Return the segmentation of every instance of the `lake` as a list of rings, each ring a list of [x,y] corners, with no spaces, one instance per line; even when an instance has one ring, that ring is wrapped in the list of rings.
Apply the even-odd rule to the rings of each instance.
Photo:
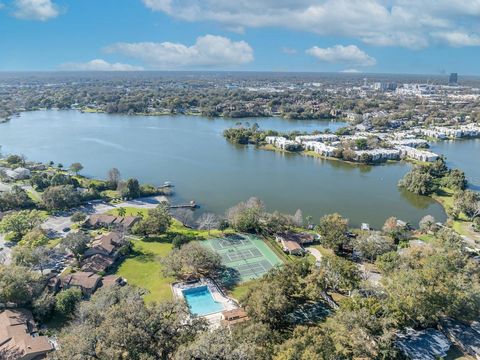
[[[458,168],[464,171],[469,182],[469,187],[473,190],[480,191],[480,139],[472,139],[468,140],[456,140],[440,141],[432,144],[431,148],[434,152],[445,155],[448,166],[452,168]]]
[[[175,186],[175,202],[194,200],[201,205],[200,211],[210,211],[220,214],[233,205],[252,196],[260,197],[269,209],[293,214],[298,209],[313,217],[315,222],[324,214],[337,212],[350,219],[354,226],[366,221],[378,229],[389,216],[395,216],[416,225],[421,217],[430,214],[440,221],[447,219],[441,206],[429,198],[418,196],[399,190],[397,186],[398,180],[410,169],[410,165],[404,162],[374,166],[362,166],[298,155],[259,150],[251,146],[236,146],[229,143],[222,136],[223,130],[233,126],[239,121],[259,124],[262,129],[314,131],[329,128],[333,131],[345,124],[340,122],[293,120],[274,118],[262,118],[245,120],[216,118],[212,119],[194,116],[165,116],[155,117],[82,113],[75,111],[39,111],[23,113],[9,122],[0,125],[0,142],[4,153],[25,154],[28,159],[45,162],[53,161],[67,166],[73,162],[81,162],[84,166],[83,174],[104,179],[109,168],[116,167],[121,171],[123,178],[136,177],[143,182],[159,185],[170,180]]]

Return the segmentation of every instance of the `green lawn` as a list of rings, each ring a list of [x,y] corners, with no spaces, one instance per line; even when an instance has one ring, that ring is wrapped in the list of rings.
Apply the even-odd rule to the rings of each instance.
[[[172,245],[163,239],[149,239],[147,240],[133,240],[133,250],[129,257],[122,262],[116,271],[115,274],[127,279],[128,283],[148,290],[150,292],[144,297],[147,302],[167,300],[172,299],[173,295],[171,291],[170,285],[175,279],[164,277],[162,273],[162,268],[159,260],[168,254],[172,249]]]
[[[250,287],[255,284],[258,280],[249,280],[251,281],[244,282],[235,286],[230,292],[229,290],[229,296],[238,301],[242,301],[241,300],[245,295]]]
[[[143,208],[127,207],[123,207],[123,208],[125,211],[125,216],[137,216],[140,214],[143,216],[147,216],[148,212],[148,209]],[[118,216],[119,215],[118,210],[120,208],[115,208],[117,209],[113,209],[107,212],[107,214],[112,215]]]

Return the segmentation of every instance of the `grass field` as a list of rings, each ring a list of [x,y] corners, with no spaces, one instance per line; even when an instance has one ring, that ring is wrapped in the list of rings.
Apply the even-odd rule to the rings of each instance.
[[[162,267],[159,260],[168,254],[172,249],[172,245],[163,239],[151,239],[147,240],[133,240],[133,250],[129,257],[122,262],[116,271],[115,274],[127,279],[128,284],[147,289],[150,293],[145,296],[146,302],[167,300],[172,299],[172,293],[169,284],[175,280],[171,278],[164,277],[162,273]]]

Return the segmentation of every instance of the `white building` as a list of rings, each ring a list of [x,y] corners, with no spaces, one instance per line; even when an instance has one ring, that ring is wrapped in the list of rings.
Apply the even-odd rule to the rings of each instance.
[[[429,151],[421,150],[420,150],[407,146],[406,146],[399,145],[395,147],[400,151],[400,156],[405,158],[406,157],[421,161],[427,162],[431,162],[436,161],[439,157],[440,156],[435,153]]]
[[[271,136],[267,136],[265,139],[266,142],[278,148],[285,150],[286,146],[291,145],[297,145],[299,144],[295,141],[286,139],[285,137]]]
[[[312,141],[323,142],[329,142],[336,141],[338,140],[338,136],[334,134],[317,134],[315,135],[304,135],[295,137],[295,141],[299,143],[303,143]]]
[[[320,142],[310,141],[308,141],[303,143],[305,149],[309,151],[313,151],[318,154],[324,156],[332,157],[333,156],[336,149],[334,146],[330,146]]]
[[[396,140],[389,142],[393,145],[395,145],[406,146],[415,148],[422,147],[426,147],[428,146],[428,142],[426,140],[420,139],[403,139],[401,140]]]
[[[355,160],[360,161],[362,157],[362,156],[367,155],[371,156],[373,162],[374,161],[397,160],[400,156],[400,151],[397,149],[393,149],[377,148],[379,149],[365,150],[361,150],[355,151],[356,156]]]

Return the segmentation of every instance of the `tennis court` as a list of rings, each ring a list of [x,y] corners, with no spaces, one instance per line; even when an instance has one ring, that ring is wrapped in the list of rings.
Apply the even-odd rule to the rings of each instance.
[[[224,238],[218,239],[211,239],[205,242],[221,256],[223,264],[228,268],[230,268],[235,272],[242,282],[261,277],[273,267],[282,262],[272,250],[260,239],[252,235],[244,235],[234,234]]]

